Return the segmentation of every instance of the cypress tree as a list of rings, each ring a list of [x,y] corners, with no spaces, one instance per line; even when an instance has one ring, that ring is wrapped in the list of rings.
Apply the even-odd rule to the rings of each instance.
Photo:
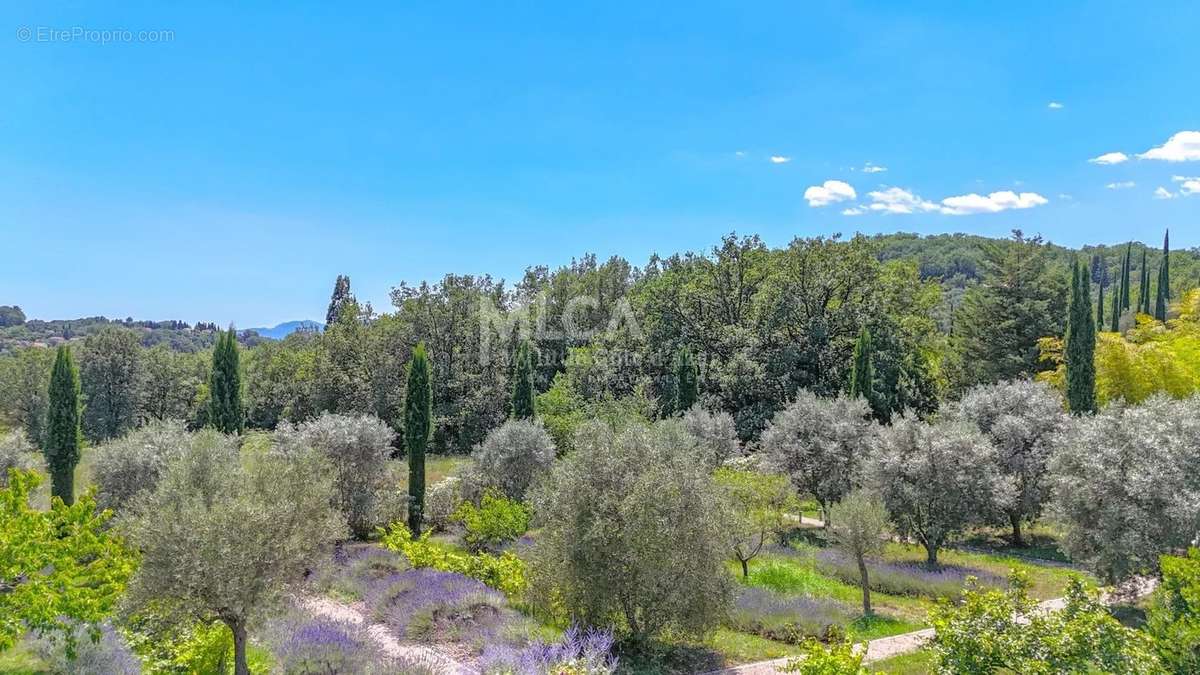
[[[1104,294],[1105,284],[1101,282],[1098,287],[1098,297],[1096,314],[1096,318],[1095,322],[1098,330],[1103,330],[1104,324]]]
[[[1165,322],[1167,317],[1167,309],[1170,296],[1169,257],[1169,230],[1164,237],[1163,255],[1158,274],[1155,310],[1155,318],[1159,321]]]
[[[239,359],[239,351],[235,330],[231,326],[228,331],[220,332],[214,350],[209,381],[209,424],[223,433],[241,433],[244,425],[244,412],[242,404]]]
[[[1143,247],[1140,274],[1139,303],[1139,313],[1148,314],[1151,312],[1150,301],[1150,277],[1147,259],[1147,251]]]
[[[80,387],[79,375],[68,346],[64,345],[58,348],[49,383],[44,453],[52,481],[52,496],[60,498],[65,504],[70,505],[74,503],[74,471],[79,459],[82,445]]]
[[[874,394],[873,350],[871,334],[869,330],[865,325],[860,331],[854,347],[850,379],[849,394],[851,398],[864,398],[869,404],[873,404]]]
[[[1131,241],[1127,246],[1122,266],[1121,291],[1121,311],[1129,310],[1131,306]]]
[[[347,303],[353,301],[350,286],[350,280],[348,276],[338,275],[335,281],[335,284],[327,310],[326,321],[326,328],[327,328],[337,323],[342,309]]]
[[[407,372],[407,388],[405,400],[404,433],[409,465],[409,488],[408,526],[414,535],[420,534],[425,500],[425,454],[432,432],[432,391],[430,367],[425,346],[422,341],[414,348]]]
[[[513,373],[513,382],[511,396],[511,419],[533,419],[535,415],[533,350],[528,340],[524,340],[518,346],[515,356],[515,367]]]
[[[685,347],[681,347],[676,354],[675,365],[675,413],[684,413],[694,405],[698,398],[698,385],[699,371],[692,353]]]
[[[1068,406],[1076,414],[1095,412],[1095,374],[1094,357],[1096,341],[1096,329],[1091,310],[1090,289],[1090,276],[1085,268],[1076,261],[1073,265],[1073,276],[1066,337],[1065,353]]]
[[[1120,318],[1121,314],[1120,301],[1121,295],[1120,297],[1119,287],[1113,291],[1112,297],[1111,314],[1110,318],[1111,324],[1110,328],[1112,332],[1120,332]]]

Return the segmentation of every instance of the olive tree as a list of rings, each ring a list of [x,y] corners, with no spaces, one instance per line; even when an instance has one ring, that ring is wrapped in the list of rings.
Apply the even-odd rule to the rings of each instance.
[[[236,675],[249,675],[246,656],[248,626],[304,576],[306,569],[346,531],[345,520],[330,506],[333,493],[332,470],[326,459],[314,452],[291,454],[256,451],[240,454],[235,439],[212,430],[201,431],[171,458],[156,489],[136,500],[129,514],[123,517],[121,531],[133,548],[141,552],[141,563],[128,588],[128,603],[133,610],[151,607],[184,620],[223,623],[232,632]]]
[[[776,415],[762,437],[761,443],[767,462],[790,477],[797,489],[812,496],[820,506],[827,527],[830,521],[829,508],[851,490],[879,427],[870,418],[871,411],[864,399],[822,398],[802,389],[794,401]]]
[[[734,419],[729,413],[722,411],[709,411],[698,405],[694,405],[685,412],[681,418],[684,428],[697,442],[703,451],[703,455],[711,466],[716,466],[731,458],[739,456],[741,451]]]
[[[714,473],[714,477],[728,500],[732,512],[731,547],[734,557],[740,562],[744,578],[749,576],[749,562],[759,554],[783,526],[789,510],[796,508],[794,492],[786,476],[726,466],[720,468]]]
[[[1115,581],[1137,573],[1156,573],[1160,554],[1184,550],[1200,533],[1200,398],[1177,401],[1155,396],[1137,407],[1116,403],[1093,417],[1078,418],[1062,436],[1052,464],[1053,486],[1052,513],[1066,527],[1062,544],[1073,560],[1086,565],[1106,580]]]
[[[475,462],[475,475],[483,488],[495,488],[511,499],[519,501],[524,499],[529,488],[550,469],[556,455],[556,449],[550,436],[540,422],[532,419],[511,419],[489,433],[482,443],[477,446],[473,454]]]
[[[866,491],[859,490],[849,494],[840,502],[831,508],[836,524],[832,529],[834,544],[854,557],[859,570],[864,615],[872,615],[869,581],[869,573],[866,563],[866,557],[882,554],[890,528],[887,510],[881,501]]]
[[[190,442],[191,437],[181,421],[167,421],[149,424],[121,438],[101,445],[93,453],[92,476],[97,488],[95,496],[98,508],[120,511],[141,493],[154,490],[171,455]]]
[[[999,472],[1011,480],[1014,488],[1006,500],[998,505],[1011,528],[1013,544],[1023,547],[1022,524],[1033,521],[1040,515],[1049,495],[1049,465],[1055,438],[1063,429],[1067,420],[1060,395],[1048,385],[1027,380],[1017,380],[974,387],[949,411],[949,415],[972,423],[994,444]]]
[[[542,528],[533,550],[531,569],[535,597],[590,625],[614,626],[638,644],[670,630],[675,634],[702,635],[718,625],[727,610],[731,596],[730,579],[725,569],[729,540],[724,501],[706,466],[696,458],[695,443],[678,425],[628,425],[618,431],[603,422],[589,422],[577,433],[575,450],[555,465],[547,479],[534,491],[535,518]]]
[[[21,471],[31,471],[43,468],[44,463],[37,449],[29,440],[23,429],[0,434],[0,488],[7,486],[9,469]]]
[[[334,471],[335,505],[346,517],[351,531],[356,538],[366,539],[378,524],[379,505],[385,491],[392,487],[389,460],[394,433],[384,422],[371,415],[346,415],[325,413],[316,419],[299,425],[294,425],[286,421],[280,424],[275,433],[276,446],[280,451],[291,454],[308,449],[316,450],[327,459]]]
[[[882,433],[868,470],[870,488],[881,497],[899,533],[916,539],[926,550],[928,564],[936,566],[938,551],[951,537],[970,526],[983,523],[998,503],[1007,498],[1012,485],[997,472],[996,449],[975,428],[965,423],[949,422],[930,424],[901,418]]]

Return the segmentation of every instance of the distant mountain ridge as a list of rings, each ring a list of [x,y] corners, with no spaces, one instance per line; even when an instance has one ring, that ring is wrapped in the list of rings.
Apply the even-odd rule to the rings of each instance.
[[[293,332],[302,331],[321,332],[324,328],[324,324],[310,320],[298,320],[281,323],[271,328],[253,328],[247,329],[257,332],[260,336],[278,340],[282,340]]]

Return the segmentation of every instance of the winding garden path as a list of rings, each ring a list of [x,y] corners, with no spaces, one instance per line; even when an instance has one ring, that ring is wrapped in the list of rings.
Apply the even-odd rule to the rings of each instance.
[[[866,643],[866,653],[863,663],[871,663],[920,650],[936,635],[934,629],[929,628],[908,633],[872,640]],[[1136,577],[1112,591],[1103,594],[1101,600],[1108,604],[1133,601],[1150,593],[1157,587],[1157,579]],[[796,656],[746,664],[712,672],[704,675],[772,675],[785,672],[782,668]],[[1059,611],[1065,607],[1065,598],[1055,598],[1038,603],[1039,611]]]
[[[369,621],[366,615],[355,607],[324,597],[309,596],[300,599],[300,605],[313,615],[356,624],[365,624],[367,632],[384,654],[392,658],[411,660],[426,664],[431,664],[441,675],[477,675],[477,671],[445,654],[429,647],[402,644],[387,626]]]

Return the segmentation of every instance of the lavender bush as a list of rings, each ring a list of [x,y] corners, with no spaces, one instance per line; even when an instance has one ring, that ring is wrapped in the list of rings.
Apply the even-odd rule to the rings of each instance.
[[[372,584],[364,599],[376,619],[386,624],[396,633],[415,640],[459,643],[474,651],[493,644],[511,644],[524,630],[524,625],[514,611],[508,608],[503,594],[474,579],[459,574],[425,568],[411,570],[388,576]]]
[[[70,673],[74,675],[136,675],[142,671],[140,661],[110,624],[101,624],[99,639],[94,642],[87,628],[80,626],[75,629],[73,635],[75,650],[74,658],[68,658],[64,636],[33,638],[29,641],[34,650],[46,664],[50,673]]]
[[[557,643],[547,643],[537,640],[522,648],[490,645],[484,650],[480,660],[480,670],[485,675],[558,675],[565,672],[574,675],[610,675],[616,672],[618,661],[611,653],[614,640],[611,631],[589,628],[585,630],[573,625]]]
[[[979,585],[1002,587],[1006,584],[1004,579],[987,571],[944,564],[935,570],[920,563],[912,562],[895,563],[875,561],[868,563],[871,590],[897,595],[955,598],[961,594],[968,576],[977,577]],[[844,552],[834,549],[824,549],[814,555],[816,569],[822,574],[856,585],[860,583],[859,571],[855,560]]]
[[[840,635],[844,627],[856,618],[856,611],[847,605],[833,600],[815,598],[803,595],[785,596],[763,588],[755,587],[741,587],[736,597],[730,619],[732,626],[738,630],[797,645],[808,638],[826,639]]]
[[[380,580],[394,576],[410,568],[402,556],[389,550],[374,546],[349,546],[341,549],[336,553],[331,564],[321,571],[321,575],[317,585],[324,592],[331,592],[335,595],[352,600],[362,600]]]

